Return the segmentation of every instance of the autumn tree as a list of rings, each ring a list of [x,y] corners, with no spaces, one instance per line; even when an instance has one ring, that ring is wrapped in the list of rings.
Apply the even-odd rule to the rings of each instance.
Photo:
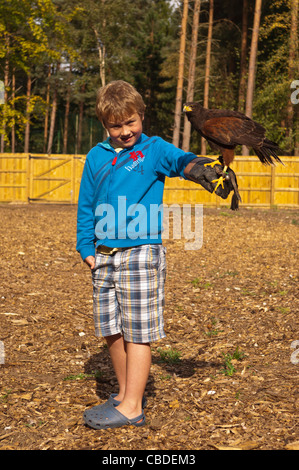
[[[0,105],[0,150],[66,152],[78,151],[85,154],[89,147],[103,138],[103,130],[96,118],[94,110],[97,87],[114,79],[124,79],[136,86],[142,94],[147,106],[144,130],[149,135],[158,134],[180,146],[182,103],[190,99],[203,102],[210,107],[237,109],[245,111],[246,80],[254,86],[247,93],[247,104],[252,103],[249,95],[254,93],[254,103],[248,113],[266,127],[269,138],[276,141],[290,153],[294,152],[298,119],[298,107],[290,103],[291,84],[297,77],[297,30],[298,0],[277,0],[262,2],[258,38],[258,67],[250,62],[250,56],[254,57],[254,2],[247,0],[200,0],[200,15],[196,41],[195,8],[199,0],[181,0],[176,2],[177,7],[169,0],[129,0],[124,4],[122,0],[12,0],[0,2],[0,79],[5,85],[5,103]],[[188,138],[188,130],[184,127],[182,147],[198,153],[201,149],[200,136],[193,132]],[[207,46],[209,36],[212,40],[211,55]],[[253,76],[247,78],[249,62]]]
[[[19,72],[24,77],[22,86],[23,94],[16,96],[16,90],[14,84],[13,100],[7,101],[1,112],[2,132],[2,139],[8,139],[7,127],[13,127],[16,121],[24,131],[24,152],[29,152],[30,126],[32,114],[41,103],[42,99],[40,95],[32,92],[35,79],[35,71],[46,58],[56,58],[60,55],[59,46],[54,48],[49,45],[53,35],[56,42],[63,37],[63,22],[65,18],[58,14],[52,0],[44,0],[35,4],[28,0],[1,3],[0,16],[0,36],[7,38],[7,46],[6,51],[0,53],[5,59],[7,74],[14,70],[13,78],[8,77],[7,82],[13,83],[15,79],[15,71],[18,67]]]
[[[247,63],[247,55],[248,33],[248,10],[249,6],[248,4],[248,0],[243,0],[242,21],[241,47],[240,54],[240,79],[239,83],[238,104],[238,110],[244,113],[244,108],[246,92]]]

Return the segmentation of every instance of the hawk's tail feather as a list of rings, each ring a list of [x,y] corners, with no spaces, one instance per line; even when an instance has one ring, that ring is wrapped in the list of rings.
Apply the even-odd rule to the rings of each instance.
[[[234,210],[238,210],[239,206],[239,200],[241,203],[241,198],[239,193],[237,179],[236,175],[229,169],[229,173],[230,179],[233,189],[234,192],[231,200],[231,204],[230,209],[236,211]]]
[[[263,145],[259,147],[254,147],[253,149],[260,160],[263,164],[269,164],[273,165],[274,163],[273,159],[280,163],[284,164],[283,163],[279,157],[277,153],[283,153],[276,143],[271,141],[267,139],[264,139]]]
[[[232,196],[230,209],[234,211],[238,210],[239,208],[239,199],[235,192],[234,192],[233,196]]]

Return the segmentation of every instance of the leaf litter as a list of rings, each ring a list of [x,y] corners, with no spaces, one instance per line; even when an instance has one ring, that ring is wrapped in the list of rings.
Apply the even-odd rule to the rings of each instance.
[[[270,210],[244,208],[228,217],[224,217],[225,210],[204,208],[202,249],[195,251],[185,251],[185,240],[164,240],[167,250],[167,273],[165,307],[166,338],[151,345],[153,361],[147,388],[146,426],[139,428],[128,427],[105,431],[94,431],[84,426],[82,416],[85,409],[102,402],[116,389],[116,382],[104,340],[95,338],[92,317],[92,293],[90,273],[75,251],[76,207],[64,205],[7,205],[0,206],[1,222],[1,249],[0,338],[5,348],[5,362],[0,367],[0,449],[49,450],[74,449],[123,450],[251,450],[298,449],[299,359],[291,345],[299,339],[298,300],[298,226],[292,222],[298,217],[298,211],[282,209]]]

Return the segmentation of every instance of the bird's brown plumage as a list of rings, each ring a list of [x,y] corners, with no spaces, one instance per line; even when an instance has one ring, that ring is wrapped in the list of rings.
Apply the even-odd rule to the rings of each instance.
[[[192,126],[201,136],[205,138],[213,149],[220,150],[223,157],[224,164],[228,167],[234,158],[234,151],[237,145],[244,145],[253,149],[260,161],[264,164],[273,164],[275,159],[279,163],[281,161],[278,155],[281,151],[276,143],[271,141],[265,137],[265,131],[264,127],[240,112],[228,110],[203,108],[200,103],[185,103],[184,110]]]

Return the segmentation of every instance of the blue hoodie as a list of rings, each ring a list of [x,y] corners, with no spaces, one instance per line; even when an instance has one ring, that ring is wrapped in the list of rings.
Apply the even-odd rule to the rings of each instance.
[[[188,163],[197,157],[192,153],[187,153],[171,144],[156,136],[149,138],[144,133],[132,148],[122,149],[118,154],[110,144],[109,139],[102,143],[97,144],[87,155],[82,176],[78,203],[77,224],[77,249],[83,260],[88,256],[95,256],[95,246],[104,245],[110,247],[129,247],[144,244],[161,243],[162,227],[162,205],[165,177],[184,177],[184,170]]]

